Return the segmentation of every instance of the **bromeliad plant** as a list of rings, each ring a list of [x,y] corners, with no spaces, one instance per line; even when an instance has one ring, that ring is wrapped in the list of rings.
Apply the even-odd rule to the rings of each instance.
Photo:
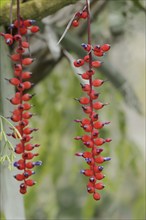
[[[10,56],[11,61],[12,60],[14,68],[14,77],[10,79],[6,79],[11,85],[15,86],[16,92],[14,96],[9,99],[10,103],[15,106],[15,107],[10,118],[15,124],[15,129],[11,128],[12,131],[13,132],[7,135],[11,136],[16,139],[18,135],[15,131],[16,128],[20,134],[22,138],[15,148],[15,153],[21,155],[21,157],[18,161],[14,162],[14,167],[15,167],[22,172],[15,175],[15,179],[22,182],[20,185],[20,193],[24,195],[27,191],[27,187],[35,185],[35,180],[28,178],[35,173],[32,169],[33,167],[41,165],[42,163],[40,160],[35,162],[31,161],[34,157],[38,156],[38,153],[33,153],[32,150],[40,145],[34,144],[29,143],[32,138],[31,133],[38,130],[30,127],[29,122],[30,119],[33,115],[30,110],[32,106],[29,102],[33,96],[27,92],[33,85],[29,80],[33,74],[26,69],[34,60],[31,55],[27,56],[25,53],[28,48],[29,52],[29,44],[27,36],[28,32],[35,33],[39,31],[39,27],[34,25],[35,21],[33,20],[25,20],[21,17],[20,12],[20,2],[21,1],[17,0],[17,18],[14,23],[10,25],[10,33],[0,33],[0,34],[4,39],[7,45],[11,46],[12,44],[15,48],[15,53]]]
[[[83,157],[88,165],[89,165],[89,169],[82,169],[81,173],[90,178],[87,184],[87,191],[92,194],[95,200],[100,200],[100,195],[97,190],[101,190],[104,188],[104,184],[100,181],[105,177],[102,172],[103,168],[102,164],[107,161],[112,159],[109,157],[104,157],[100,155],[104,149],[100,146],[111,141],[110,137],[106,139],[100,137],[100,129],[111,122],[101,122],[98,115],[98,111],[109,103],[104,104],[97,100],[100,94],[94,89],[103,85],[105,81],[100,79],[96,78],[95,73],[95,69],[100,67],[102,64],[102,62],[95,59],[97,57],[102,57],[110,48],[110,44],[98,45],[92,46],[91,37],[91,30],[90,7],[90,0],[86,0],[86,4],[84,8],[81,12],[77,12],[72,22],[72,27],[77,27],[79,24],[79,19],[83,18],[87,19],[88,25],[88,43],[84,43],[81,45],[87,54],[83,59],[79,59],[74,61],[74,67],[88,66],[87,71],[81,74],[82,79],[87,80],[87,83],[81,85],[82,90],[85,94],[82,98],[76,99],[82,106],[83,112],[87,115],[83,119],[79,120],[79,119],[75,120],[78,124],[79,122],[85,133],[83,136],[78,136],[74,138],[77,140],[81,140],[84,145],[87,149],[83,153],[79,152],[74,155],[78,156]]]

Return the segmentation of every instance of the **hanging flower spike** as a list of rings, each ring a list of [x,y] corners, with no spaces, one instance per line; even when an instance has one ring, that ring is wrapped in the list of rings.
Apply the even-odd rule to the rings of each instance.
[[[75,137],[75,140],[80,140],[89,151],[79,152],[74,155],[82,157],[86,160],[84,161],[89,165],[89,169],[82,169],[80,173],[88,177],[89,181],[87,184],[87,192],[93,195],[94,200],[100,200],[100,195],[97,190],[101,190],[105,187],[103,183],[98,181],[100,181],[106,176],[102,172],[103,168],[102,164],[107,161],[109,161],[112,159],[109,157],[102,157],[101,154],[103,151],[102,145],[111,141],[110,137],[106,139],[99,137],[100,131],[104,126],[109,124],[111,122],[101,122],[96,111],[101,109],[109,103],[102,103],[97,101],[99,94],[94,89],[103,85],[105,81],[97,78],[93,79],[95,72],[94,68],[98,68],[102,65],[102,61],[93,60],[93,55],[98,57],[103,56],[105,52],[106,52],[110,49],[110,45],[108,44],[92,46],[91,42],[90,9],[90,1],[86,0],[86,4],[85,8],[82,12],[86,12],[85,16],[88,20],[88,44],[83,43],[81,45],[86,52],[87,50],[87,55],[83,59],[79,59],[74,62],[74,66],[78,68],[82,66],[86,63],[88,63],[88,70],[84,73],[80,74],[82,78],[88,80],[88,83],[81,85],[82,90],[85,94],[82,98],[76,99],[82,106],[83,111],[86,115],[86,117],[80,120],[80,119],[75,120],[75,122],[80,123],[81,126],[86,133],[82,136]],[[72,24],[72,25],[76,27],[80,18],[80,12],[76,14],[75,19]]]
[[[10,56],[11,59],[14,64],[14,77],[10,79],[5,79],[12,85],[16,87],[16,92],[14,96],[8,100],[17,107],[14,109],[10,118],[12,121],[16,123],[15,127],[20,133],[22,138],[15,148],[15,153],[21,155],[22,158],[15,162],[14,161],[14,165],[17,169],[22,171],[21,173],[14,176],[16,180],[21,181],[20,188],[20,193],[24,195],[27,191],[27,187],[33,186],[36,182],[29,178],[36,173],[32,170],[35,166],[39,166],[43,163],[41,161],[33,162],[29,161],[31,160],[39,154],[35,153],[29,152],[40,146],[37,144],[33,145],[29,143],[32,138],[31,134],[39,129],[34,128],[30,128],[29,123],[29,119],[34,115],[29,111],[32,106],[28,101],[34,96],[25,92],[29,89],[34,85],[28,80],[32,77],[32,73],[25,70],[25,67],[29,66],[34,60],[33,58],[29,57],[24,57],[24,53],[26,49],[29,49],[29,44],[26,40],[26,35],[30,30],[33,34],[39,31],[39,27],[32,25],[36,22],[33,20],[23,20],[20,15],[20,4],[19,0],[17,0],[17,19],[11,27],[15,28],[17,33],[15,35],[0,33],[0,34],[4,39],[7,45],[11,45],[15,42],[17,46],[16,48],[16,52]],[[13,130],[10,135],[14,138],[18,138],[16,134]]]

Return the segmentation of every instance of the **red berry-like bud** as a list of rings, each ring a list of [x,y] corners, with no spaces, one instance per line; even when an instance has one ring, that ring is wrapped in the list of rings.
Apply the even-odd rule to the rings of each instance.
[[[89,92],[90,90],[90,86],[91,85],[87,84],[82,85],[81,83],[82,90],[86,92]]]
[[[102,57],[104,54],[105,53],[101,50],[98,52],[94,50],[94,55],[98,57]]]
[[[104,80],[96,79],[94,81],[93,79],[92,85],[96,87],[97,87],[101,86],[104,82]]]
[[[100,200],[100,198],[101,198],[99,193],[95,193],[94,192],[93,197],[95,200]]]
[[[22,75],[22,79],[27,79],[31,78],[32,74],[31,72],[23,72]]]
[[[27,19],[29,20],[24,20],[23,23],[25,27],[29,27],[33,25],[35,22],[35,20],[33,20]]]
[[[10,56],[13,62],[14,61],[19,61],[20,59],[20,54],[14,54]]]
[[[27,186],[32,186],[36,184],[36,182],[34,180],[30,179],[28,180],[25,181],[25,182]]]
[[[95,158],[95,162],[100,164],[104,162],[104,157],[100,156],[99,156]]]
[[[89,52],[91,49],[92,48],[90,44],[88,44],[82,43],[81,45],[84,49],[85,50]]]
[[[91,132],[92,130],[92,126],[88,124],[85,125],[80,127],[84,127],[82,128],[87,132]]]
[[[92,157],[92,153],[90,152],[84,152],[82,156],[82,157],[87,158],[91,158]]]
[[[94,143],[98,146],[100,146],[106,142],[103,138],[98,138],[94,140]]]
[[[34,157],[40,155],[38,153],[34,154],[29,152],[27,153],[23,153],[22,157],[24,158],[22,159],[28,160],[32,159]]]
[[[32,95],[27,93],[23,95],[22,98],[23,101],[28,101],[34,96]]]
[[[31,30],[32,33],[35,33],[39,31],[40,30],[38,26],[32,26],[30,30]]]
[[[102,62],[100,61],[93,61],[92,64],[93,67],[97,68],[101,66]]]
[[[74,62],[74,66],[76,67],[80,67],[84,65],[84,60],[83,59],[79,59],[75,61]]]
[[[95,74],[95,71],[93,70],[89,70],[85,73],[87,73],[87,75],[91,77],[91,76]]]
[[[25,103],[22,105],[23,109],[24,110],[28,110],[33,106],[28,103]]]
[[[101,49],[105,52],[106,52],[111,49],[109,48],[112,47],[108,44],[105,44],[101,46]]]
[[[101,190],[106,186],[102,185],[104,184],[100,182],[100,183],[95,184],[95,188],[99,190]]]
[[[18,47],[16,50],[17,53],[22,54],[26,51],[21,47]]]
[[[24,119],[28,119],[32,117],[33,115],[33,114],[29,112],[26,112],[22,114],[22,118]]]
[[[25,145],[25,150],[30,151],[34,149],[34,145],[30,144],[26,144],[28,145]]]
[[[94,103],[93,104],[93,108],[97,110],[98,110],[104,107],[104,105],[107,105],[100,102],[96,102]]]
[[[86,73],[81,74],[82,79],[88,80],[89,78],[90,80],[90,76],[85,72]]]
[[[22,144],[17,144],[19,145],[16,145],[15,149],[15,153],[20,154],[24,153],[23,152],[23,148]]]
[[[29,43],[27,41],[23,41],[21,45],[22,45],[23,48],[29,48]]]
[[[15,36],[14,34],[14,39],[15,41],[19,41],[22,40],[22,36],[18,34],[16,34]]]
[[[89,55],[87,55],[84,57],[84,61],[88,63],[89,61]]]
[[[93,89],[90,94],[89,92],[90,99],[91,98],[93,100],[94,100],[98,98],[100,93],[96,93]]]
[[[89,98],[85,97],[81,97],[79,100],[79,102],[82,104],[86,104],[84,105],[89,104],[90,101]]]
[[[96,173],[95,176],[97,180],[100,180],[104,178],[106,176],[101,173]]]
[[[72,26],[76,27],[79,26],[79,22],[76,20],[75,19],[72,23]]]
[[[23,27],[21,27],[20,30],[20,34],[22,35],[26,35],[27,33],[27,28]]]
[[[93,187],[88,187],[87,185],[87,189],[88,193],[94,193],[95,192],[95,188]]]
[[[83,135],[81,139],[82,139],[83,142],[87,142],[91,140],[91,137],[88,135]]]
[[[80,18],[86,19],[88,16],[88,15],[87,11],[82,11],[84,12],[80,12]]]
[[[93,175],[93,171],[91,170],[85,169],[87,170],[81,170],[80,172],[86,176],[92,176]]]
[[[30,65],[34,60],[35,59],[29,58],[25,58],[22,60],[22,64],[25,65]]]
[[[92,123],[91,122],[88,118],[83,118],[81,121],[82,126],[83,125]]]
[[[14,176],[16,180],[20,181],[24,180],[24,175],[22,174],[18,174]]]
[[[17,86],[20,82],[17,78],[13,78],[9,80],[8,80],[10,84],[15,85],[13,86]],[[6,80],[7,80],[7,79],[6,78]]]
[[[87,114],[90,114],[92,111],[90,106],[85,106],[87,107],[82,106],[83,111]]]
[[[84,142],[84,146],[85,144],[88,148],[92,148],[94,145],[93,141],[87,141],[89,142]]]
[[[24,89],[30,89],[31,88],[33,84],[31,82],[27,81],[23,82]]]

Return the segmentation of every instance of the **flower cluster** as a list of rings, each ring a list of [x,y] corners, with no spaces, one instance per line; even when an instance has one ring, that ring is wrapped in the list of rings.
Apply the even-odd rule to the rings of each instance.
[[[33,20],[23,20],[19,15],[16,21],[10,26],[11,30],[11,34],[9,33],[0,33],[3,37],[7,45],[11,45],[14,44],[15,49],[15,53],[10,56],[11,61],[12,59],[14,72],[14,77],[10,79],[6,79],[11,85],[15,86],[16,90],[15,95],[11,98],[9,100],[15,107],[10,118],[15,123],[15,128],[20,132],[21,138],[20,142],[16,145],[15,149],[15,153],[21,155],[21,159],[15,162],[14,161],[14,165],[17,169],[23,171],[15,176],[16,180],[21,181],[20,188],[20,193],[25,194],[28,186],[32,186],[35,184],[35,180],[28,178],[35,173],[32,169],[35,166],[41,165],[42,161],[33,162],[30,160],[39,155],[36,153],[30,152],[35,148],[40,146],[37,144],[34,145],[29,143],[32,138],[31,133],[38,130],[34,128],[31,128],[29,124],[29,119],[34,115],[30,111],[32,106],[29,102],[33,96],[27,92],[33,85],[29,80],[33,74],[26,69],[34,60],[34,59],[25,55],[26,50],[29,49],[29,43],[26,35],[29,31],[35,33],[39,31],[39,27],[32,25],[36,22]],[[13,137],[17,139],[18,135],[12,128],[12,132],[8,135]]]
[[[78,156],[83,157],[89,166],[89,168],[81,170],[81,173],[90,178],[87,184],[87,191],[92,194],[95,200],[100,200],[100,195],[97,190],[101,190],[104,188],[104,184],[100,181],[106,176],[102,172],[103,168],[102,164],[107,161],[111,160],[111,157],[106,157],[100,156],[103,150],[102,145],[111,141],[110,137],[105,139],[100,136],[100,129],[111,122],[101,122],[99,118],[98,111],[109,103],[103,103],[98,101],[99,93],[95,89],[103,85],[105,81],[97,78],[93,78],[95,75],[95,69],[100,67],[103,62],[96,60],[96,57],[102,57],[110,48],[110,44],[98,45],[92,46],[91,42],[90,23],[90,13],[89,6],[87,3],[88,32],[88,44],[84,43],[81,45],[87,53],[83,59],[79,59],[74,61],[74,66],[78,68],[85,65],[88,66],[88,70],[80,75],[82,79],[87,80],[87,83],[81,85],[82,91],[84,92],[84,96],[76,100],[82,105],[83,112],[87,115],[82,119],[78,119],[74,121],[79,123],[85,133],[84,135],[75,137],[75,140],[80,140],[87,149],[83,152],[79,152],[74,155]]]
[[[86,7],[81,11],[76,13],[72,22],[72,26],[74,27],[78,27],[79,25],[79,20],[82,19],[87,19],[88,15]]]

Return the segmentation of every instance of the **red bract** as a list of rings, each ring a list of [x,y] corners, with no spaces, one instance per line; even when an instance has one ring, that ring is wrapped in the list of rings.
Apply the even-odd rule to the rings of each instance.
[[[15,53],[10,56],[11,60],[15,63],[13,64],[14,68],[14,77],[10,79],[7,79],[9,83],[15,87],[16,93],[9,100],[12,104],[16,106],[12,113],[10,118],[15,124],[16,122],[15,128],[20,132],[21,138],[19,142],[15,148],[15,153],[21,155],[21,159],[15,162],[14,161],[14,166],[19,170],[21,170],[21,173],[19,173],[14,176],[16,180],[21,181],[20,188],[20,193],[25,194],[29,186],[33,186],[36,182],[28,178],[35,173],[32,168],[36,166],[40,166],[42,163],[41,161],[31,162],[34,157],[38,156],[38,153],[33,153],[31,152],[34,148],[40,146],[37,144],[33,145],[29,143],[32,138],[31,133],[38,130],[29,126],[29,120],[33,115],[30,111],[32,106],[28,101],[34,96],[25,91],[29,89],[34,85],[28,81],[31,77],[32,73],[25,70],[25,66],[29,66],[34,60],[33,58],[29,57],[24,57],[23,54],[25,52],[25,48],[29,48],[29,44],[26,40],[26,36],[24,36],[29,30],[33,33],[39,31],[39,26],[33,26],[35,20],[23,20],[20,15],[19,0],[17,2],[17,19],[14,23],[15,31],[15,35],[0,33],[1,36],[4,37],[6,44],[11,45],[15,42],[16,46]],[[12,133],[8,134],[14,138],[18,138],[18,134],[12,129]]]
[[[89,1],[86,0],[86,12],[85,16],[88,20],[88,42],[81,45],[87,53],[83,59],[79,59],[74,62],[74,66],[77,67],[84,66],[85,62],[88,63],[88,70],[80,75],[84,79],[89,81],[85,84],[81,84],[82,91],[85,93],[81,98],[77,99],[82,106],[83,112],[87,115],[82,120],[78,119],[74,121],[79,123],[85,133],[84,135],[75,137],[75,140],[80,140],[87,149],[83,152],[76,153],[75,155],[79,157],[79,156],[85,158],[86,163],[89,165],[89,168],[83,169],[82,168],[81,173],[89,178],[89,181],[87,185],[87,192],[93,195],[94,200],[100,200],[100,195],[96,190],[102,190],[104,187],[103,183],[97,181],[104,179],[105,175],[102,173],[103,167],[101,164],[112,159],[109,157],[104,157],[100,154],[104,151],[100,146],[107,143],[111,141],[110,137],[106,139],[100,137],[100,131],[104,126],[110,122],[101,122],[96,111],[101,109],[109,103],[103,103],[98,101],[99,93],[93,89],[99,87],[106,81],[99,79],[95,77],[95,70],[92,68],[99,68],[102,64],[102,62],[97,60],[93,60],[93,56],[103,56],[105,52],[106,52],[110,49],[110,45],[108,44],[92,46],[91,42],[90,23],[90,16]],[[83,13],[77,12],[75,18],[77,19],[73,21],[73,24],[77,22],[82,15],[83,17]]]

